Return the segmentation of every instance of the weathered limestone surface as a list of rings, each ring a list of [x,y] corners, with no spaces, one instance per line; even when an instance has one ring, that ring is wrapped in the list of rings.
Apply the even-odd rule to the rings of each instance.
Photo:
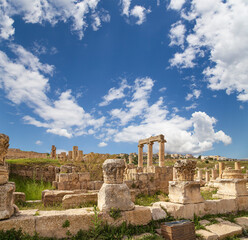
[[[226,198],[244,196],[248,196],[248,192],[246,186],[247,181],[248,183],[248,179],[221,179],[216,182],[220,183],[218,185],[217,197],[218,196],[222,198]]]
[[[26,201],[26,197],[24,192],[14,192],[13,194],[14,200],[15,205],[17,203],[23,202],[22,203]]]
[[[93,221],[94,215],[93,208],[86,208],[82,209],[70,209],[62,211],[39,211],[39,215],[35,215],[36,210],[27,210],[21,211],[21,215],[17,217],[13,217],[7,220],[1,222],[0,226],[0,230],[9,230],[13,228],[17,229],[22,228],[24,233],[25,232],[32,235],[36,232],[42,237],[48,237],[65,238],[68,236],[66,234],[69,230],[74,236],[80,229],[85,230],[89,230],[89,228],[93,226]],[[127,224],[140,225],[145,225],[149,223],[152,219],[151,211],[148,207],[144,207],[136,206],[134,210],[122,212],[122,216],[120,219],[116,220],[110,217],[108,213],[99,213],[99,218],[111,225],[120,225],[124,220]],[[62,227],[66,220],[68,220],[71,226],[64,228]]]
[[[206,230],[200,229],[201,230],[197,230],[196,233],[197,234],[201,235],[204,240],[216,240],[218,239],[218,235],[214,233],[210,232]]]
[[[154,220],[158,220],[163,219],[167,217],[167,214],[162,208],[158,207],[150,207],[150,210],[152,215],[152,219]]]
[[[0,220],[4,219],[9,218],[14,214],[14,208],[13,203],[14,205],[13,192],[15,191],[15,187],[14,183],[9,183],[11,182],[7,183],[2,185],[0,185]]]
[[[65,190],[61,191],[62,190],[44,190],[42,193],[42,201],[45,207],[46,206],[53,206],[62,203],[62,200],[65,195],[78,194],[86,191],[80,190],[73,190],[69,191]]]
[[[174,168],[176,169],[177,173],[177,180],[180,181],[194,181],[195,170],[196,166],[196,161],[191,160],[187,159],[183,159],[185,160],[179,160],[175,163]]]
[[[77,207],[85,203],[95,202],[96,203],[98,198],[98,194],[96,193],[82,193],[78,194],[73,194],[65,195],[62,200],[62,206],[65,208],[70,208]]]
[[[100,210],[108,211],[112,208],[119,209],[125,211],[134,209],[134,204],[131,200],[130,190],[125,183],[123,183],[125,164],[124,159],[107,159],[103,164],[103,169],[104,183],[101,188],[98,195],[98,206]]]
[[[169,184],[169,197],[171,202],[176,203],[188,204],[191,203],[200,203],[204,201],[203,197],[201,196],[200,189],[200,183],[192,181],[170,181]]]
[[[240,218],[236,218],[235,221],[238,225],[242,226],[243,228],[247,230],[248,228],[248,217],[238,217]]]
[[[104,183],[98,194],[98,206],[101,211],[109,211],[111,208],[118,209],[125,211],[131,210],[134,208],[134,204],[131,200],[131,197],[129,189],[126,184],[108,184]]]
[[[206,229],[218,235],[218,239],[223,239],[229,236],[232,236],[242,234],[242,227],[236,224],[232,223],[228,221],[222,221],[222,222],[215,224],[207,226],[206,225]]]

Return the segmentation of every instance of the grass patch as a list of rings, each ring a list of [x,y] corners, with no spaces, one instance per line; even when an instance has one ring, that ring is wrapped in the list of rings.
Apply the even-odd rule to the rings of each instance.
[[[169,201],[169,199],[168,195],[160,192],[155,193],[154,195],[150,195],[140,194],[136,196],[135,203],[137,205],[145,206],[149,206],[156,202],[161,201]]]
[[[217,193],[217,189],[215,189],[211,191],[201,191],[201,193],[202,197],[206,200],[210,200],[219,199],[217,198],[213,198],[213,194],[216,194]]]
[[[32,166],[37,165],[46,166],[51,165],[56,166],[60,166],[61,164],[58,159],[54,159],[44,158],[46,159],[40,158],[25,158],[23,159],[6,159],[5,161],[9,164],[26,165]]]
[[[41,195],[43,190],[48,189],[53,189],[51,183],[47,182],[40,181],[24,178],[18,176],[10,175],[10,181],[16,182],[15,183],[16,187],[16,192],[24,192],[26,195],[26,200],[41,200]]]

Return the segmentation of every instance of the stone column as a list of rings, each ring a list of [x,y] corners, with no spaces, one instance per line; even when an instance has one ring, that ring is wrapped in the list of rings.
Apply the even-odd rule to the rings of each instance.
[[[5,157],[7,154],[8,149],[9,145],[9,138],[8,136],[4,134],[0,134],[0,220],[10,218],[14,213],[14,198],[13,194],[15,190],[15,184],[10,182],[8,182],[8,170],[7,166],[5,162]]]
[[[200,168],[197,173],[197,177],[200,182],[202,179],[202,170]]]
[[[165,155],[164,146],[165,141],[160,141],[159,144],[159,166],[162,167],[164,166],[164,160],[165,162],[164,155]]]
[[[176,181],[177,179],[177,173],[175,168],[173,166],[173,181]]]
[[[225,168],[225,163],[221,162],[219,162],[219,178],[222,178],[222,174]]]
[[[149,167],[153,165],[153,142],[149,142],[148,145],[147,160],[147,167]]]
[[[112,209],[124,211],[128,211],[134,209],[135,205],[131,200],[131,196],[130,191],[126,184],[123,182],[125,166],[125,163],[123,159],[107,159],[103,164],[103,169],[104,183],[101,188],[98,194],[98,208],[102,211],[109,211]]]
[[[219,165],[217,164],[215,164],[215,169],[218,170],[219,169]]]
[[[241,166],[240,162],[235,162],[235,170],[241,170]]]
[[[55,145],[52,145],[51,153],[51,157],[52,159],[56,159],[56,149]]]
[[[73,160],[75,161],[77,159],[78,155],[78,146],[73,146],[72,157]]]
[[[211,171],[212,179],[215,180],[218,176],[217,170],[215,169],[211,169]]]
[[[205,175],[205,182],[209,182],[210,178],[210,174],[208,170],[206,170]]]
[[[143,167],[143,149],[144,145],[143,144],[139,144],[141,145],[138,145],[138,167]]]
[[[72,151],[68,151],[68,160],[72,160]]]

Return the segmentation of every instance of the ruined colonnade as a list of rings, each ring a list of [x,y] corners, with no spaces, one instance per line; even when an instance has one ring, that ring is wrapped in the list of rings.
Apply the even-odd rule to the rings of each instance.
[[[143,150],[144,144],[147,144],[148,146],[147,159],[147,167],[149,167],[153,165],[153,146],[154,142],[159,142],[159,166],[162,167],[164,166],[164,157],[165,153],[164,148],[164,143],[167,141],[164,139],[164,135],[160,134],[162,135],[154,136],[153,136],[149,138],[140,140],[138,146],[138,167],[143,167]]]

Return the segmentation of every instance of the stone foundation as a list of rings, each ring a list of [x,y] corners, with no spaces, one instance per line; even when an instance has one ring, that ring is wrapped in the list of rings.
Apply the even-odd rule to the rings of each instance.
[[[14,205],[13,207],[14,201],[13,194],[15,190],[15,184],[10,182],[7,183],[2,185],[0,185],[0,220],[10,218],[14,213]]]
[[[200,203],[204,201],[203,197],[201,196],[200,189],[200,183],[192,181],[170,181],[169,184],[169,194],[170,202],[176,203],[189,204]]]

